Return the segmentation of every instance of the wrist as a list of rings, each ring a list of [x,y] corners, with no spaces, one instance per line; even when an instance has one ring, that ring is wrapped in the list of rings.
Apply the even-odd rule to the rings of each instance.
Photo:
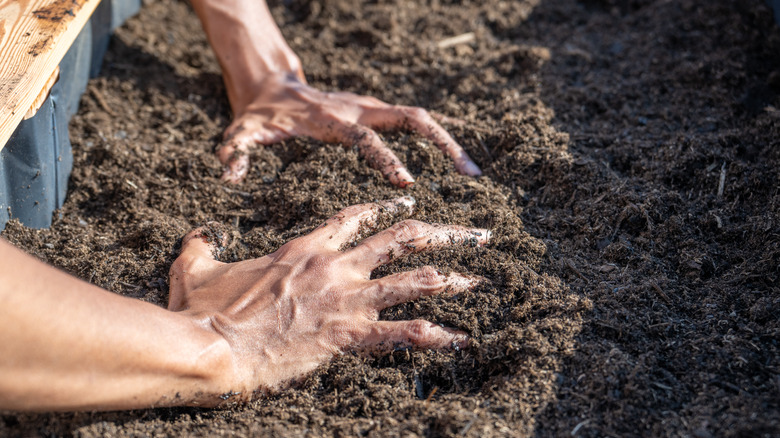
[[[298,57],[288,45],[273,19],[265,1],[221,0],[192,0],[192,4],[202,23],[209,40],[222,68],[228,94],[234,114],[240,114],[260,90],[261,83],[269,74],[290,73],[303,79],[301,63]]]
[[[303,80],[301,63],[297,55],[284,42],[284,46],[275,46],[264,51],[251,45],[244,45],[226,53],[220,60],[223,70],[223,76],[234,117],[241,115],[257,96],[263,92],[265,83],[270,76],[278,75],[293,76]]]
[[[191,318],[196,328],[196,337],[197,347],[189,361],[192,375],[196,377],[200,383],[193,393],[192,399],[188,404],[196,406],[216,406],[225,400],[224,395],[229,394],[233,395],[241,393],[242,399],[247,400],[250,394],[245,394],[248,385],[242,377],[232,348],[227,339],[215,331],[208,322],[204,322],[196,318]]]

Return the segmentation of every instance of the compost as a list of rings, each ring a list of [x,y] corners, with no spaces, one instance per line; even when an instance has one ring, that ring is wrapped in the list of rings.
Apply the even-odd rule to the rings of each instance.
[[[330,0],[270,1],[273,13],[294,50],[301,56],[309,82],[322,89],[353,91],[394,103],[421,106],[463,122],[445,125],[485,172],[480,178],[460,176],[437,148],[411,131],[382,133],[418,180],[410,190],[395,189],[351,149],[302,137],[252,151],[250,177],[241,185],[225,185],[213,151],[231,117],[218,65],[194,14],[185,2],[162,0],[146,3],[140,14],[116,32],[101,75],[91,81],[70,130],[75,159],[68,200],[49,230],[31,230],[11,221],[2,236],[47,262],[116,293],[164,306],[167,301],[167,272],[184,232],[212,220],[228,225],[233,237],[222,257],[227,261],[261,256],[302,235],[345,206],[410,194],[418,200],[417,220],[491,228],[496,238],[485,248],[461,247],[409,257],[374,272],[377,277],[427,264],[486,277],[490,281],[458,297],[429,297],[383,311],[384,319],[423,318],[471,333],[471,346],[458,352],[400,351],[377,357],[344,354],[284,392],[252,403],[215,409],[171,408],[127,412],[0,414],[0,436],[215,436],[635,436],[779,436],[780,427],[780,33],[764,1],[562,0],[380,0]]]

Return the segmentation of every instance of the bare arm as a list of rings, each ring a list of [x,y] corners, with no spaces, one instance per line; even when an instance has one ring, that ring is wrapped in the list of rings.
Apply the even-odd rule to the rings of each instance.
[[[179,404],[185,401],[197,401],[197,392],[217,393],[222,380],[230,382],[232,365],[227,342],[184,315],[167,311],[151,304],[113,294],[44,264],[0,238],[0,334],[2,341],[0,360],[0,409],[36,410],[83,409],[121,409]]]
[[[300,81],[305,81],[299,58],[287,44],[278,27],[272,17],[264,0],[192,0],[192,4],[202,23],[211,44],[214,48],[220,63],[223,67],[223,74],[232,108],[236,116],[240,116],[260,92],[260,87],[264,79],[270,74],[294,74]]]
[[[353,246],[349,245],[363,227],[376,225],[379,216],[412,206],[412,199],[403,198],[393,201],[349,207],[306,236],[287,243],[276,252],[262,258],[227,264],[212,258],[219,243],[219,229],[197,230],[185,237],[181,254],[171,267],[169,310],[107,292],[41,263],[0,238],[0,343],[0,409],[41,410],[124,409],[174,405],[214,406],[225,400],[248,400],[267,391],[278,390],[343,351],[354,348],[374,349],[401,346],[443,348],[466,345],[466,334],[425,321],[378,321],[379,312],[384,308],[425,295],[460,292],[473,286],[478,279],[454,273],[445,276],[430,266],[374,280],[369,275],[377,267],[407,253],[429,250],[457,244],[486,243],[488,231],[405,220]]]
[[[406,188],[415,180],[398,158],[383,142],[375,130],[410,128],[428,138],[453,160],[457,171],[469,175],[478,175],[482,172],[456,141],[422,108],[391,105],[373,98],[347,93],[325,93],[308,86],[305,81],[300,61],[287,44],[272,17],[264,0],[191,0],[221,64],[235,119],[225,134],[225,140],[217,154],[226,167],[223,179],[237,183],[245,177],[249,169],[248,150],[259,145],[270,144],[294,136],[309,136],[323,141],[355,146],[362,157],[373,167],[379,170],[395,185]]]

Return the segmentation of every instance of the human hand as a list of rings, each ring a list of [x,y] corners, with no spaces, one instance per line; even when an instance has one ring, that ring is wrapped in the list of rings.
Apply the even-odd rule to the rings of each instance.
[[[400,128],[414,130],[427,138],[454,160],[455,167],[462,174],[476,176],[481,174],[479,167],[470,159],[462,147],[422,108],[390,105],[374,98],[343,92],[328,93],[317,90],[307,85],[300,74],[279,72],[267,74],[255,89],[256,97],[237,114],[235,119],[225,132],[225,140],[216,153],[225,167],[222,179],[234,183],[242,181],[249,169],[248,150],[256,145],[270,144],[295,136],[308,136],[322,141],[342,144],[356,147],[359,153],[372,167],[381,171],[392,184],[404,188],[414,183],[414,179],[399,159],[384,143],[375,131]]]
[[[224,337],[231,347],[234,375],[230,383],[230,395],[242,394],[237,398],[249,399],[255,391],[279,389],[338,354],[353,348],[386,350],[399,347],[436,348],[458,348],[466,345],[468,337],[464,332],[443,327],[423,320],[403,321],[378,321],[382,309],[420,297],[442,293],[453,294],[470,289],[479,282],[479,278],[455,273],[445,275],[430,266],[371,280],[370,275],[374,269],[404,255],[460,244],[485,245],[490,235],[488,230],[404,220],[352,246],[361,231],[375,227],[381,216],[412,208],[414,200],[408,196],[391,201],[354,206],[344,209],[307,235],[287,243],[274,253],[261,258],[228,264],[216,261],[213,254],[226,242],[217,228],[205,227],[191,232],[184,238],[181,254],[171,267],[169,310],[185,313],[195,319],[200,326]]]

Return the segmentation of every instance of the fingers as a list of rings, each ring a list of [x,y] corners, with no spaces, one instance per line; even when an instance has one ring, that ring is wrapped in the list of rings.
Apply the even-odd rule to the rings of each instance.
[[[221,180],[232,183],[237,184],[243,181],[249,170],[249,152],[250,148],[260,144],[271,144],[282,140],[290,136],[286,133],[270,130],[247,122],[237,121],[234,124],[235,128],[228,129],[225,140],[217,149],[217,155],[220,161],[224,166]]]
[[[451,348],[456,349],[465,348],[468,344],[468,335],[461,331],[442,327],[436,324],[423,320],[414,320],[410,321],[377,321],[373,323],[371,332],[363,341],[362,347],[381,352],[388,352],[395,349],[408,347],[434,349]]]
[[[228,236],[219,223],[210,223],[205,226],[196,229],[187,234],[183,239],[181,253],[173,263],[169,271],[170,283],[169,310],[179,310],[184,304],[185,291],[190,290],[198,286],[202,278],[205,278],[212,269],[222,264],[216,259],[225,248]]]
[[[356,146],[359,154],[374,168],[380,171],[392,184],[402,188],[406,188],[414,184],[414,179],[399,159],[384,143],[376,132],[367,127],[354,124],[344,128],[341,141],[348,146]]]
[[[366,114],[361,121],[378,129],[382,129],[404,127],[416,131],[433,142],[442,151],[453,159],[456,169],[462,174],[477,176],[482,173],[478,166],[473,162],[465,151],[450,135],[443,127],[438,124],[428,112],[421,108],[401,106],[381,106],[366,110]]]
[[[465,151],[450,135],[446,130],[442,127],[424,110],[419,108],[397,107],[396,111],[402,122],[407,124],[412,129],[431,140],[437,147],[453,159],[456,169],[462,174],[473,176],[477,176],[481,175],[481,171],[477,165],[473,162]]]
[[[236,184],[240,183],[244,178],[248,172],[249,166],[248,146],[244,143],[229,142],[220,146],[217,152],[220,160],[224,165],[222,179],[224,181]]]
[[[227,244],[228,240],[228,235],[225,231],[223,225],[217,222],[211,222],[206,225],[195,229],[189,232],[182,240],[182,248],[180,256],[193,256],[206,258],[212,260],[216,260]]]
[[[404,220],[377,234],[366,239],[357,246],[348,252],[354,263],[365,268],[370,271],[399,257],[412,253],[455,245],[465,245],[473,247],[486,244],[491,234],[489,230],[451,225],[429,224],[414,220]]]
[[[412,196],[405,196],[391,200],[351,206],[346,208],[327,220],[309,235],[319,240],[321,245],[332,250],[337,250],[347,243],[353,241],[363,230],[373,231],[384,214],[393,216],[405,210],[410,213],[416,202]]]
[[[378,310],[384,309],[401,303],[417,299],[423,296],[430,296],[442,293],[446,293],[454,295],[474,288],[483,279],[452,272],[448,276],[431,266],[425,266],[416,270],[399,273],[371,281],[371,286],[366,295],[372,306]]]

